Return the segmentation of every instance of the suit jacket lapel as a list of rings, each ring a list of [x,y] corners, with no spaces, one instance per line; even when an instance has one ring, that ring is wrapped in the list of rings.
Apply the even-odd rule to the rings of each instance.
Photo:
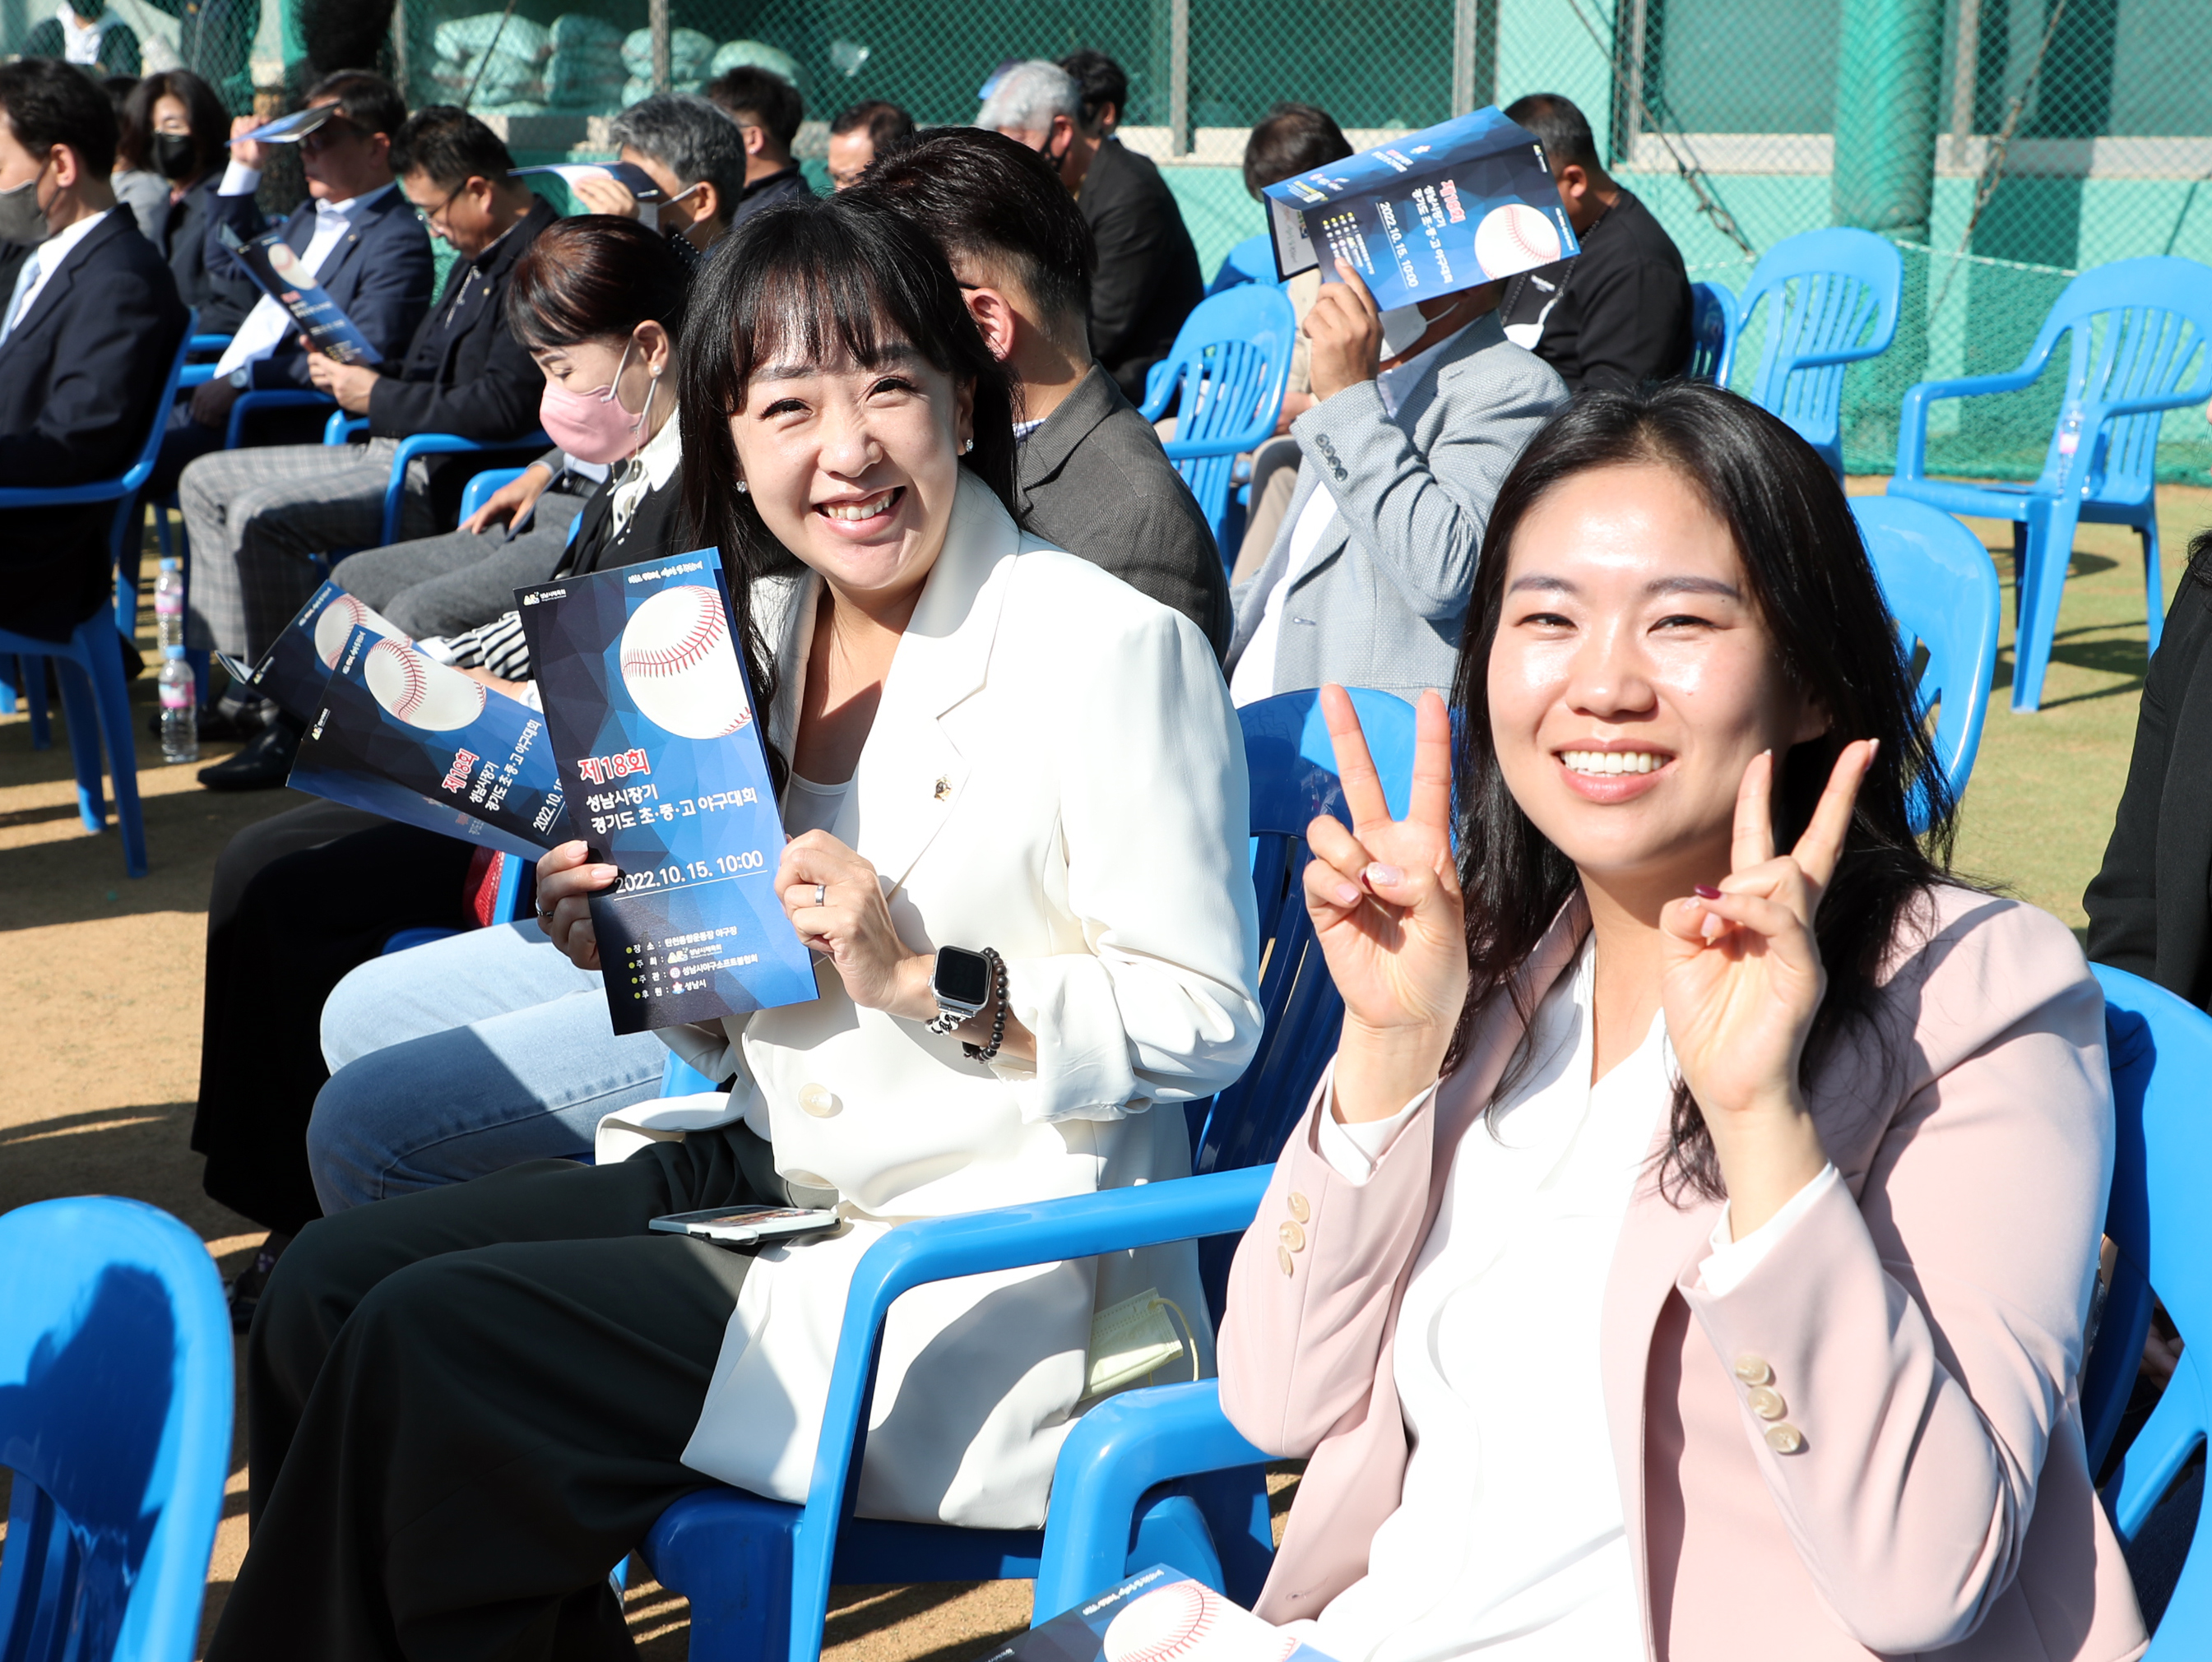
[[[1095,363],[1065,399],[1020,446],[1019,484],[1024,500],[1036,487],[1056,475],[1077,446],[1113,411],[1112,384],[1101,366]]]
[[[90,231],[63,259],[55,271],[44,275],[40,288],[8,335],[7,345],[27,338],[68,292],[63,276],[84,264],[94,252],[122,232],[124,222],[111,209],[110,217]],[[7,306],[7,297],[0,295],[0,312]]]

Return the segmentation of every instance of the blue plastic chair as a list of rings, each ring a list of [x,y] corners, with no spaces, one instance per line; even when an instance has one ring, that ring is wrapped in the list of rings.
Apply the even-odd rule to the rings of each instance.
[[[1238,243],[1228,252],[1206,293],[1210,297],[1246,283],[1280,286],[1281,280],[1277,276],[1272,236],[1264,233]]]
[[[1273,434],[1281,411],[1297,327],[1295,312],[1279,287],[1249,282],[1202,301],[1186,319],[1170,355],[1148,377],[1148,397],[1141,412],[1147,422],[1157,422],[1173,407],[1177,434],[1164,448],[1200,506],[1225,562],[1234,558],[1229,525],[1234,458],[1254,450]]]
[[[481,441],[448,434],[418,434],[402,439],[394,454],[385,498],[380,547],[398,540],[409,463],[419,457],[550,447],[551,440],[541,429],[504,441]],[[369,428],[368,418],[336,411],[326,422],[324,440],[325,446],[344,446]]]
[[[2144,545],[2147,640],[2153,653],[2160,644],[2164,608],[2155,505],[2155,454],[2165,411],[2205,403],[2212,391],[2212,267],[2177,257],[2148,257],[2116,262],[2076,276],[2061,294],[2021,366],[2011,372],[1921,383],[1909,390],[1901,406],[1897,469],[1887,490],[1960,514],[2010,519],[2014,524],[2017,624],[2012,708],[2021,713],[2039,709],[2077,523],[2131,525]],[[2033,483],[1954,483],[1925,477],[1929,406],[1935,400],[2021,391],[2039,379],[2062,334],[2071,334],[2066,385],[2042,471]]]
[[[121,651],[122,633],[136,628],[137,549],[130,535],[142,525],[137,494],[153,469],[189,347],[195,313],[189,312],[187,327],[154,409],[148,436],[136,463],[118,478],[79,486],[0,488],[0,510],[113,501],[110,561],[117,573],[114,610],[104,606],[76,628],[68,642],[58,643],[0,629],[0,658],[16,657],[20,686],[29,710],[32,747],[41,750],[51,743],[42,659],[52,658],[63,666],[58,678],[67,719],[81,819],[91,832],[105,829],[106,810],[100,780],[103,739],[112,774],[128,876],[143,877],[148,869],[144,829],[136,779],[136,746]]]
[[[1917,684],[1923,717],[1929,706],[1939,707],[1932,744],[1955,802],[1963,798],[1986,717],[1997,652],[2001,591],[1994,566],[1979,540],[1952,515],[1899,498],[1860,496],[1850,501],[1883,594],[1908,651],[1917,641],[1928,654]],[[1925,831],[1929,814],[1924,799],[1914,802],[1915,830]]]
[[[11,1662],[189,1662],[195,1653],[206,1575],[227,1482],[233,1412],[233,1339],[220,1278],[202,1240],[168,1215],[135,1200],[90,1198],[48,1200],[0,1216],[0,1461],[15,1471],[4,1546],[0,1546],[0,1655]]]
[[[1870,233],[1846,227],[1801,233],[1778,244],[1759,259],[1737,305],[1739,343],[1748,331],[1759,302],[1772,295],[1752,400],[1789,423],[1841,475],[1840,409],[1844,367],[1886,352],[1894,338],[1903,287],[1903,262],[1896,246]]]
[[[1251,766],[1254,864],[1267,966],[1261,986],[1266,1036],[1243,1082],[1190,1113],[1201,1130],[1194,1176],[1063,1200],[928,1220],[893,1228],[866,1254],[851,1284],[807,1501],[799,1507],[720,1486],[685,1497],[662,1516],[641,1551],[662,1584],[690,1598],[692,1662],[816,1662],[831,1584],[1026,1578],[1038,1574],[1048,1532],[966,1530],[851,1517],[884,1318],[898,1295],[928,1282],[1179,1240],[1240,1234],[1256,1211],[1273,1158],[1308,1101],[1333,1045],[1340,1007],[1314,945],[1299,888],[1304,828],[1317,813],[1345,814],[1316,693],[1282,695],[1240,711]],[[1271,1544],[1263,1472],[1252,1453],[1231,1470],[1152,1498],[1137,1527],[1137,1547],[1247,1601],[1256,1595]],[[1353,694],[1392,810],[1402,813],[1410,792],[1413,710],[1387,694]],[[1264,1121],[1254,1135],[1231,1121]]]
[[[2113,1277],[2081,1394],[2092,1471],[2100,1468],[2119,1426],[2148,1332],[2154,1291],[2187,1342],[2172,1379],[2104,1489],[2105,1502],[2123,1539],[2132,1540],[2191,1456],[2205,1444],[2212,1412],[2204,1347],[2212,1344],[2212,1216],[2203,1201],[2212,1180],[2212,1138],[2203,1113],[2203,1081],[2212,1075],[2212,1018],[2174,995],[2123,970],[2092,966],[2106,993],[2108,1049],[2118,1134],[2106,1230],[2118,1249]],[[2212,1650],[2212,1556],[2199,1518],[2196,1538],[2146,1662],[2179,1662]]]
[[[1736,300],[1733,292],[1722,284],[1701,282],[1691,284],[1692,350],[1682,373],[1685,379],[1723,386],[1727,385],[1739,325]]]

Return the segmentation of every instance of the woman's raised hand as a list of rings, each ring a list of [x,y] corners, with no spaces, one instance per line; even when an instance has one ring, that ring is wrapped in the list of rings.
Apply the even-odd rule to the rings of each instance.
[[[1444,701],[1434,690],[1423,693],[1418,707],[1415,755],[1407,817],[1392,820],[1350,695],[1333,684],[1320,695],[1352,829],[1328,815],[1315,818],[1307,832],[1313,857],[1304,872],[1306,901],[1328,966],[1346,1007],[1335,1077],[1337,1113],[1346,1122],[1387,1117],[1434,1081],[1459,1019],[1468,978],[1463,906],[1450,841],[1450,728]]]
[[[1826,984],[1813,926],[1823,893],[1838,864],[1860,785],[1875,755],[1875,741],[1844,745],[1808,826],[1788,855],[1776,855],[1772,831],[1773,755],[1762,752],[1746,768],[1736,805],[1729,874],[1717,889],[1668,905],[1661,921],[1666,946],[1662,993],[1669,1039],[1682,1073],[1709,1125],[1731,1200],[1731,1222],[1737,1238],[1754,1228],[1820,1171],[1825,1157],[1798,1090],[1798,1061]]]
[[[935,1012],[935,1002],[928,994],[925,955],[911,952],[896,932],[878,874],[869,861],[826,832],[814,829],[787,843],[775,879],[775,889],[800,939],[816,953],[830,958],[854,1005],[925,1020]]]
[[[562,844],[542,856],[538,864],[537,917],[541,928],[556,946],[580,968],[589,971],[600,968],[596,936],[589,915],[588,895],[611,887],[619,876],[618,867],[591,861],[588,845],[580,840]]]

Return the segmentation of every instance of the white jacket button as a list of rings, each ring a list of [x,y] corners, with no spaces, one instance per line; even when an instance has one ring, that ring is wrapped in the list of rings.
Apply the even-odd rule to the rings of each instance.
[[[1779,1392],[1766,1385],[1753,1387],[1747,1394],[1747,1404],[1754,1416],[1765,1421],[1779,1422],[1786,1410],[1786,1403]]]
[[[841,1111],[842,1104],[836,1094],[819,1083],[807,1083],[802,1087],[799,1094],[799,1103],[803,1111],[813,1117],[825,1119],[836,1116]]]
[[[1285,1246],[1278,1246],[1278,1259],[1280,1269],[1286,1277],[1292,1275],[1294,1271],[1294,1265],[1290,1250]]]
[[[1777,1453],[1788,1454],[1798,1452],[1803,1446],[1803,1437],[1796,1427],[1786,1422],[1778,1422],[1765,1428],[1764,1435],[1767,1445]]]
[[[1293,1253],[1303,1250],[1305,1244],[1304,1233],[1297,1222],[1286,1222],[1279,1226],[1279,1237],[1283,1246]]]
[[[1291,1192],[1287,1198],[1287,1208],[1291,1217],[1301,1225],[1310,1221],[1310,1209],[1307,1198],[1298,1192]]]
[[[1771,1368],[1765,1360],[1755,1355],[1746,1353],[1737,1356],[1733,1365],[1733,1371],[1739,1380],[1748,1386],[1764,1386],[1771,1383],[1773,1378]]]

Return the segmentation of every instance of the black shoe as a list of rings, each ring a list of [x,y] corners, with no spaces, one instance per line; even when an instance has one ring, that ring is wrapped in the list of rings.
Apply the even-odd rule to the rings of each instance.
[[[253,740],[233,756],[198,771],[198,779],[204,786],[216,791],[242,792],[279,788],[285,784],[297,753],[299,736],[288,724],[280,721],[265,727]]]
[[[242,1335],[249,1331],[255,1309],[277,1261],[294,1237],[273,1230],[265,1239],[251,1265],[239,1276],[229,1289],[228,1305],[234,1331]]]

